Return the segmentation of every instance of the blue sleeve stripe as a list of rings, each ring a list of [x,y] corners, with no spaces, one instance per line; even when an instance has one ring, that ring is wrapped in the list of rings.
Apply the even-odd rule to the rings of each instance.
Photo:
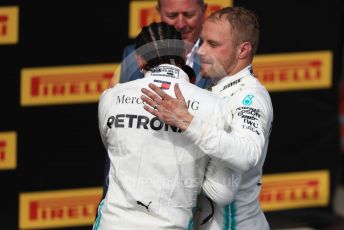
[[[91,230],[98,230],[100,222],[101,217],[102,215],[102,211],[101,213],[104,203],[104,198],[100,203],[98,207],[98,214],[95,222],[93,226],[93,229]]]
[[[229,205],[228,205],[224,207],[224,214],[223,219],[224,221],[223,226],[223,230],[229,230],[229,220],[230,222],[229,215]]]
[[[189,221],[188,230],[193,230],[194,226],[194,223],[193,218],[195,213],[196,207],[193,207],[192,210],[192,214],[193,214]]]
[[[236,230],[236,205],[234,200],[232,203],[224,207],[224,212],[223,221],[224,219],[223,226],[222,230]]]
[[[236,217],[235,219],[236,215],[236,204],[234,200],[230,205],[231,213],[231,230],[236,230]]]

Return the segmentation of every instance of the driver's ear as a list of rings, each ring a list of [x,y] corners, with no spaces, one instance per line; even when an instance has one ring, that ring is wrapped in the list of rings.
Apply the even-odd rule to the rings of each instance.
[[[250,42],[242,42],[244,43],[240,44],[239,51],[239,58],[245,58],[250,55],[252,50],[252,46]]]

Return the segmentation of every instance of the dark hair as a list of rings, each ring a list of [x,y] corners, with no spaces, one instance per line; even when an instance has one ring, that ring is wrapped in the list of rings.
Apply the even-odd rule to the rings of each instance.
[[[196,75],[193,69],[188,65],[184,65],[182,68],[183,71],[188,75],[190,82],[190,83],[195,84],[196,82]]]
[[[136,44],[135,48],[137,54],[141,56],[146,62],[145,66],[143,67],[145,70],[149,70],[154,67],[160,64],[172,64],[181,67],[185,66],[184,51],[184,44],[181,33],[177,31],[174,27],[163,22],[158,23],[154,22],[149,25],[144,27],[143,27],[140,33],[136,38]]]
[[[259,24],[258,19],[254,12],[251,11],[242,7],[226,7],[222,9],[217,11],[216,11],[210,15],[208,19],[212,21],[219,21],[224,19],[229,22],[233,32],[233,38],[237,45],[241,43],[246,41],[251,43],[252,48],[251,57],[255,54],[258,46],[259,40]]]

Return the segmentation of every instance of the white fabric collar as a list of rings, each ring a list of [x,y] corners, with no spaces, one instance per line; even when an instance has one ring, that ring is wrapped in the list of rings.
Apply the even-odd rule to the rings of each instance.
[[[252,75],[252,69],[251,65],[248,65],[247,67],[235,74],[230,76],[227,76],[218,81],[215,86],[212,87],[212,92],[220,92],[226,88],[230,87],[235,84],[237,84],[234,82],[239,82],[239,79],[243,78],[241,77]]]

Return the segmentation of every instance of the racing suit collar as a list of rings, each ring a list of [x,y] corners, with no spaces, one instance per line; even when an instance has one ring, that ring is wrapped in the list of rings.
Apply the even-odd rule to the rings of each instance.
[[[211,88],[211,91],[214,92],[220,92],[226,88],[230,87],[236,83],[234,82],[236,82],[243,77],[246,76],[252,75],[252,67],[253,66],[249,65],[234,75],[226,76],[217,82],[216,85]]]
[[[170,78],[182,79],[189,82],[189,78],[187,74],[180,68],[176,66],[169,64],[162,64],[153,68],[145,73],[145,77],[151,77],[164,76]]]

